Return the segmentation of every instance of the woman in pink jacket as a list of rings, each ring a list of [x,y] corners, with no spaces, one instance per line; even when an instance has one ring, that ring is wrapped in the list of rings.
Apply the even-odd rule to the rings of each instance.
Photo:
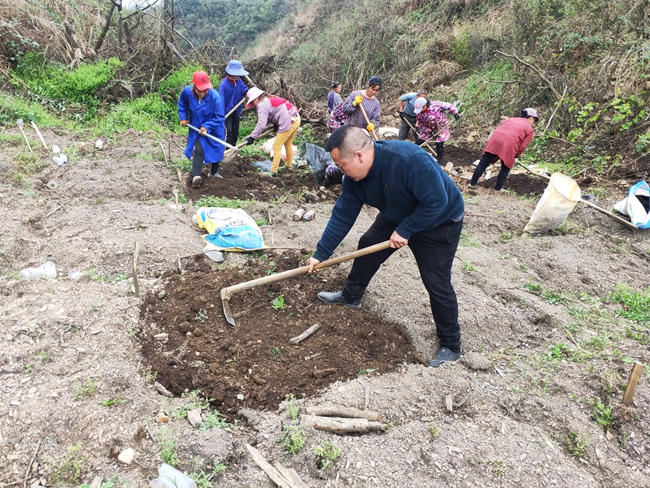
[[[500,159],[502,163],[496,182],[495,189],[501,191],[510,171],[517,159],[524,151],[534,135],[533,124],[539,120],[535,109],[527,108],[522,111],[521,116],[507,119],[498,126],[490,136],[481,158],[473,174],[469,187],[475,189],[479,179],[483,174],[488,166]]]
[[[444,166],[443,160],[444,154],[444,142],[450,139],[449,125],[445,112],[448,111],[454,115],[457,121],[460,117],[457,109],[454,104],[440,101],[431,101],[421,97],[414,102],[414,110],[419,130],[418,137],[414,143],[420,146],[428,140],[435,136],[437,160],[440,165]]]
[[[261,135],[269,121],[278,128],[273,147],[274,152],[271,170],[272,175],[277,174],[282,153],[283,145],[286,151],[286,168],[292,168],[293,148],[292,143],[301,124],[301,120],[298,111],[294,105],[280,97],[271,97],[255,86],[247,91],[248,102],[246,109],[257,107],[258,122],[254,130],[246,140],[247,144],[251,144]]]

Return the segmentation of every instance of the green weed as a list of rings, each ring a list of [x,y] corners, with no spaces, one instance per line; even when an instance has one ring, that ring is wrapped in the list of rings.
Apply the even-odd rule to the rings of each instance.
[[[337,444],[333,442],[328,441],[324,441],[319,445],[313,446],[313,450],[317,457],[318,468],[324,471],[333,465],[334,461],[341,456],[341,451]]]
[[[607,295],[605,301],[622,305],[622,307],[616,311],[617,314],[628,319],[643,325],[650,325],[650,286],[643,292],[636,292],[628,285],[623,283],[618,285],[615,290]]]
[[[570,432],[567,444],[569,452],[576,457],[582,457],[588,444],[586,440],[583,435],[581,435],[574,431]]]
[[[124,403],[126,401],[120,397],[116,397],[114,398],[108,398],[102,401],[101,402],[102,405],[106,407],[116,407]]]
[[[194,205],[196,207],[216,207],[237,209],[238,208],[244,208],[254,203],[253,199],[251,200],[229,199],[224,197],[219,197],[212,195],[208,195],[210,196],[205,196],[198,200]]]
[[[464,247],[473,247],[480,248],[481,246],[480,242],[476,237],[471,237],[465,229],[462,229],[459,244]]]
[[[592,405],[592,416],[598,425],[605,427],[607,427],[612,424],[613,420],[612,407],[604,405],[599,397],[594,398],[596,399],[589,399],[588,403]]]
[[[285,304],[284,297],[281,293],[279,296],[274,299],[271,303],[271,307],[275,310],[284,310],[285,308]]]
[[[293,394],[289,394],[285,396],[287,404],[287,410],[289,414],[290,419],[297,420],[301,407],[300,400],[296,400],[295,396]]]
[[[306,437],[304,428],[300,425],[293,426],[288,426],[284,427],[282,440],[284,441],[285,448],[285,452],[288,454],[293,455],[297,454],[299,450],[303,447],[306,441]]]
[[[160,454],[162,462],[166,463],[173,467],[174,467],[179,463],[177,449],[178,441],[166,427],[161,427],[159,437],[160,445]]]
[[[49,465],[53,472],[50,478],[51,483],[56,485],[61,484],[71,484],[76,485],[80,484],[81,478],[85,463],[88,457],[87,455],[82,453],[82,444],[68,447],[67,452],[64,458],[57,462],[50,456],[44,456],[45,463]]]
[[[468,272],[477,271],[477,268],[474,267],[469,260],[465,260],[467,261],[463,261],[463,269]]]
[[[99,381],[88,378],[82,383],[76,380],[73,384],[73,388],[74,396],[76,400],[87,398],[95,394],[99,386]]]

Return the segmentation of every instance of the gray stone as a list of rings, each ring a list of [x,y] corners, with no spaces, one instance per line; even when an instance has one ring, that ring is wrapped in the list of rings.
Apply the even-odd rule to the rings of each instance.
[[[474,352],[470,352],[462,355],[461,361],[464,365],[471,369],[478,370],[490,370],[492,367],[492,363],[484,356],[478,353]]]
[[[201,425],[202,423],[201,413],[201,409],[200,407],[193,410],[189,411],[187,416],[188,420],[193,427],[197,427]]]
[[[179,440],[179,447],[178,452],[188,460],[195,460],[200,459],[200,465],[195,466],[196,470],[209,469],[217,462],[224,462],[236,449],[233,443],[233,436],[222,429],[213,428],[202,432],[197,432],[190,436],[182,436]]]
[[[130,448],[127,448],[118,455],[118,461],[119,461],[125,464],[130,465],[134,459],[135,453],[134,449]]]

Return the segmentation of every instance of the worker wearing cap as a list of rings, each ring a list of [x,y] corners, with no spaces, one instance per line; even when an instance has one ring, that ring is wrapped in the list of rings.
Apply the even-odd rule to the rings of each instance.
[[[232,146],[236,146],[239,135],[239,128],[243,104],[240,103],[244,98],[249,88],[242,82],[241,77],[246,76],[249,74],[243,67],[242,63],[237,60],[230,60],[226,68],[226,77],[224,77],[219,86],[218,91],[224,102],[224,110],[227,115],[234,107],[239,106],[225,120],[226,138],[226,142]]]
[[[263,133],[268,121],[278,128],[273,147],[274,152],[270,174],[274,175],[278,173],[283,146],[286,153],[286,167],[291,169],[293,156],[293,141],[300,127],[301,121],[298,110],[292,103],[281,97],[268,96],[265,92],[256,87],[252,87],[247,94],[248,102],[245,109],[257,108],[258,122],[250,136],[246,138],[247,144],[251,144]]]
[[[200,187],[202,182],[202,170],[203,164],[211,164],[210,176],[220,178],[218,171],[219,164],[224,157],[224,146],[209,138],[200,136],[208,134],[220,139],[224,139],[224,108],[223,101],[218,92],[214,90],[207,74],[203,71],[196,71],[193,75],[193,85],[187,87],[181,92],[178,102],[178,113],[181,126],[189,124],[195,127],[200,127],[200,134],[193,130],[189,130],[185,154],[187,158],[192,160],[192,186],[196,188]]]
[[[354,91],[347,97],[342,106],[342,110],[347,117],[343,125],[352,125],[366,130],[370,133],[379,126],[380,118],[380,102],[376,97],[382,87],[382,79],[376,75],[369,78],[365,89],[358,91]],[[361,105],[365,111],[368,121],[359,107]]]
[[[399,128],[398,137],[399,140],[407,140],[411,129],[413,129],[415,138],[417,138],[417,134],[414,127],[417,125],[416,114],[414,111],[416,100],[422,98],[426,99],[427,93],[427,89],[421,89],[416,92],[406,93],[399,98],[399,116],[401,120]]]
[[[325,148],[344,175],[341,192],[313,255],[308,261],[309,273],[320,262],[329,258],[352,228],[364,204],[377,208],[379,212],[373,224],[359,240],[358,248],[362,249],[390,240],[390,247],[355,259],[343,289],[336,292],[319,292],[317,297],[325,303],[342,305],[360,309],[362,298],[371,280],[382,264],[399,248],[409,246],[416,260],[422,280],[428,293],[440,347],[436,355],[428,364],[433,367],[458,360],[461,355],[461,335],[459,323],[457,298],[451,282],[451,272],[463,225],[464,203],[462,195],[455,184],[429,154],[413,144],[403,141],[372,141],[360,128],[345,126],[334,131],[328,139]]]
[[[539,119],[536,110],[532,108],[526,108],[521,113],[520,117],[508,118],[498,126],[490,136],[481,158],[472,176],[469,188],[475,189],[478,181],[489,165],[500,159],[502,163],[496,182],[495,189],[502,190],[511,168],[524,151],[534,135],[533,126]]]
[[[418,125],[418,136],[415,143],[420,146],[425,142],[435,137],[437,160],[440,165],[444,166],[443,160],[444,156],[444,142],[450,138],[449,124],[446,117],[445,111],[450,111],[455,117],[457,121],[460,117],[458,110],[454,104],[440,101],[431,101],[424,98],[418,98],[414,104],[414,110]]]

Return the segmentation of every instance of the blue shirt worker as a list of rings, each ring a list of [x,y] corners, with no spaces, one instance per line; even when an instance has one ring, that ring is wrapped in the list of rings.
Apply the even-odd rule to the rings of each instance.
[[[189,131],[185,154],[187,158],[192,160],[192,186],[196,188],[200,187],[202,182],[202,170],[203,164],[211,164],[210,177],[222,178],[218,171],[218,167],[224,155],[224,145],[202,135],[209,134],[223,140],[225,135],[224,122],[224,108],[223,101],[218,92],[214,90],[207,74],[203,71],[198,71],[193,74],[193,85],[187,87],[181,92],[178,102],[178,114],[181,126],[185,126],[189,123],[195,127],[200,127],[200,134],[193,130]]]
[[[413,253],[429,297],[440,347],[435,357],[427,364],[432,367],[459,360],[461,353],[461,342],[457,298],[451,282],[451,271],[463,224],[464,202],[461,192],[432,156],[414,144],[403,141],[372,141],[359,127],[345,126],[334,131],[328,139],[325,148],[344,175],[341,192],[314,254],[307,263],[310,273],[318,263],[329,258],[351,229],[365,203],[381,211],[371,226],[359,240],[359,250],[389,239],[391,247],[354,260],[353,265],[343,289],[336,292],[320,292],[317,297],[325,303],[346,305],[357,309],[361,308],[361,299],[369,283],[381,265],[398,249],[408,245]]]
[[[426,101],[427,93],[427,89],[420,89],[418,92],[406,93],[399,98],[399,115],[401,120],[399,128],[398,137],[399,140],[408,140],[409,132],[413,128],[414,136],[417,140],[417,134],[415,130],[417,119],[416,120],[417,115],[415,112],[415,101],[419,98],[424,98]]]
[[[226,142],[234,146],[237,145],[240,121],[243,107],[243,102],[249,88],[242,82],[241,77],[249,74],[243,67],[242,63],[237,60],[231,60],[226,67],[226,76],[221,82],[218,88],[218,91],[222,98],[224,103],[224,109],[226,114],[230,113],[234,107],[238,107],[225,119],[226,138]]]

